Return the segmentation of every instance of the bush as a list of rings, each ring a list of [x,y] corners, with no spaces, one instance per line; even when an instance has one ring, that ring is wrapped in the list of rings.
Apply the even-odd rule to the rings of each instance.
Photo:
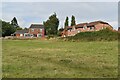
[[[92,32],[82,32],[75,35],[76,36],[67,37],[69,41],[70,40],[83,41],[109,41],[118,40],[118,34],[120,34],[120,33],[116,32],[118,31],[114,31],[107,29],[103,29],[103,30]]]

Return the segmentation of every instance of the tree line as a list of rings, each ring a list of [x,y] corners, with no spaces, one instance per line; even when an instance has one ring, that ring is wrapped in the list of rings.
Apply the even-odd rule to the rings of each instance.
[[[22,29],[18,24],[16,17],[15,17],[10,21],[12,22],[8,22],[0,20],[1,26],[0,24],[1,27],[0,28],[3,30],[0,30],[0,31],[2,35],[2,37],[9,36],[15,32],[17,30],[22,30]]]
[[[63,30],[68,28],[66,27],[69,26],[69,19],[67,16],[64,23],[64,29],[63,27],[58,30],[59,24],[60,23],[59,18],[58,18],[56,13],[55,13],[50,16],[49,17],[46,21],[43,21],[43,24],[45,28],[45,34],[48,35],[60,35]],[[22,30],[22,29],[19,25],[16,17],[15,17],[10,21],[12,22],[8,22],[0,20],[1,25],[2,24],[0,29],[3,29],[1,30],[0,31],[0,32],[2,35],[2,37],[9,36],[15,32],[17,30]],[[71,26],[72,26],[76,25],[75,16],[72,15],[71,20]],[[26,29],[28,28],[23,28]]]
[[[63,27],[58,30],[59,23],[59,19],[57,17],[56,13],[55,13],[51,15],[48,20],[43,22],[44,26],[45,26],[46,34],[49,35],[61,35],[61,32],[66,29],[67,29],[67,28],[69,25],[69,20],[68,15],[66,18],[64,24],[64,29]],[[71,20],[71,26],[72,26],[76,25],[75,16],[72,15]]]

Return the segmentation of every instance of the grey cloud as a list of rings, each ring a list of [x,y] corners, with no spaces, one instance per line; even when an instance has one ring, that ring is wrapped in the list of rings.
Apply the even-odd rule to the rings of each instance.
[[[25,19],[23,18],[28,18],[32,19],[31,21],[41,22],[46,20],[53,12],[56,12],[60,20],[60,26],[63,26],[64,22],[66,16],[69,16],[69,18],[73,15],[75,15],[77,23],[86,22],[88,22],[96,20],[103,20],[108,22],[112,24],[114,23],[114,26],[116,29],[117,23],[115,23],[117,20],[118,15],[117,8],[118,8],[117,3],[109,2],[76,2],[78,3],[74,2],[58,2],[60,3],[56,2],[33,2],[35,3],[27,2],[14,2],[10,3],[4,2],[3,5],[2,10],[3,8],[3,19],[5,19],[8,15],[9,17],[8,19],[13,17],[16,16],[19,18]],[[34,16],[35,17],[41,18],[37,20],[34,20]],[[30,21],[26,21],[27,24],[32,22],[30,22]],[[22,26],[28,26],[24,24],[23,24]]]

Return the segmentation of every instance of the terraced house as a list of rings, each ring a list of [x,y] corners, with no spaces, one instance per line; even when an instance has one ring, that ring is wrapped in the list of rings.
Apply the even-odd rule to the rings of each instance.
[[[28,30],[18,30],[14,33],[14,37],[15,36],[18,38],[24,38],[22,37],[27,38],[31,38],[35,37],[36,38],[40,37],[44,37],[45,33],[45,30],[43,25],[41,24],[31,24],[31,25]]]
[[[67,29],[64,29],[62,33],[62,37],[71,36],[73,36],[77,34],[77,33],[91,31],[97,31],[101,30],[105,28],[108,28],[112,30],[113,28],[111,25],[106,22],[100,21],[93,21],[95,22],[85,23],[81,23],[74,26],[67,26]]]

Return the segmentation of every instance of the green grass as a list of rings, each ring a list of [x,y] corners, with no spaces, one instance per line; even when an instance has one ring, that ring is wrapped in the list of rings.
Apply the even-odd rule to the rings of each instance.
[[[117,77],[118,72],[117,74],[118,60],[118,43],[117,41],[105,42],[80,42],[60,41],[51,41],[33,40],[3,40],[2,44],[3,46],[2,63],[3,61],[3,77],[6,78],[6,77],[9,78],[98,78],[109,77],[109,78],[113,77]]]

